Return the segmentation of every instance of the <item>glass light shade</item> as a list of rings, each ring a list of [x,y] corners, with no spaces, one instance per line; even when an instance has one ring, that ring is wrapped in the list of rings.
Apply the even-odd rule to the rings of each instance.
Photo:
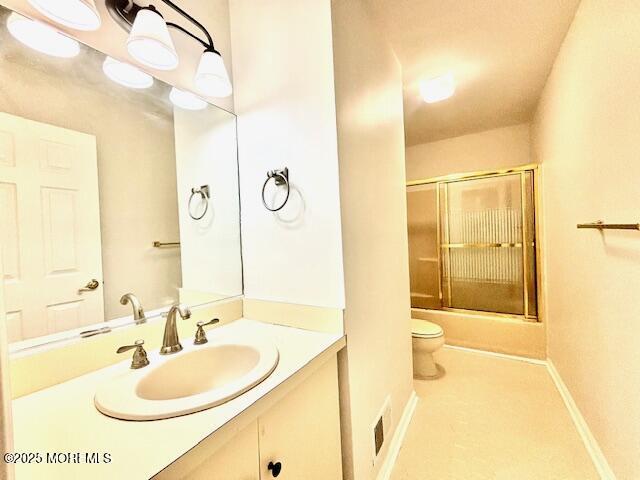
[[[90,31],[98,29],[101,24],[101,19],[95,4],[94,0],[28,0],[31,5],[41,13],[53,21],[65,26],[78,30]]]
[[[165,21],[158,12],[149,8],[143,8],[137,13],[129,36],[127,42],[127,49],[130,55],[139,62],[149,67],[160,70],[171,70],[177,67],[179,59]]]
[[[153,78],[152,76],[129,64],[119,61],[107,56],[103,64],[103,71],[110,79],[119,84],[129,88],[140,89],[148,88],[153,85]]]
[[[173,86],[170,93],[170,99],[173,104],[178,107],[183,109],[190,110],[201,110],[207,107],[207,102],[200,98],[194,94],[188,91],[181,90]]]
[[[7,20],[7,28],[13,37],[27,46],[42,53],[56,57],[69,58],[77,56],[80,51],[79,43],[75,40],[64,35],[48,25],[25,17],[12,11]]]
[[[420,83],[420,93],[423,100],[427,103],[435,103],[446,99],[452,96],[455,92],[455,80],[452,73],[449,73]]]
[[[217,52],[209,51],[205,51],[202,55],[197,69],[194,81],[195,88],[199,94],[214,97],[228,97],[232,92],[232,87],[222,58]]]

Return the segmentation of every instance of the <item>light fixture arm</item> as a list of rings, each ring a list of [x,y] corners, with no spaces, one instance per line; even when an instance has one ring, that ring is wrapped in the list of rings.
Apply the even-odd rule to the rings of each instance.
[[[131,0],[106,0],[105,2],[107,9],[114,20],[125,30],[130,31],[136,16],[139,11],[144,8],[151,8],[157,11],[154,6],[150,4],[149,7],[141,7]],[[201,39],[199,36],[191,32],[182,26],[172,22],[166,22],[166,26],[180,31],[198,42],[207,50],[219,53],[215,48],[211,35],[203,25],[185,11],[170,0],[158,0],[172,9],[194,25],[204,33],[206,40]]]
[[[177,24],[170,22],[166,22],[167,27],[169,27],[180,31],[195,40],[199,43],[207,50],[215,50],[212,43],[210,44],[204,41],[196,35],[192,33],[183,27]]]

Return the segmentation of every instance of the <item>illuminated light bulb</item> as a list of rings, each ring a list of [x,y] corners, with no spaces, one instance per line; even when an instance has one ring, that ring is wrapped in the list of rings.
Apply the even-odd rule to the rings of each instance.
[[[446,74],[420,83],[420,93],[423,100],[427,103],[435,103],[451,97],[455,92],[455,79],[451,73]]]
[[[50,26],[38,21],[32,20],[12,11],[7,20],[7,28],[13,37],[30,48],[45,54],[57,57],[66,58],[76,57],[80,51],[79,43],[75,40],[59,32]]]
[[[94,0],[28,0],[31,5],[41,13],[53,21],[65,26],[78,30],[90,31],[91,30],[97,30],[101,24],[101,19],[95,4]]]
[[[166,23],[160,13],[152,7],[144,7],[137,13],[127,41],[127,50],[132,57],[142,64],[149,67],[160,70],[170,70],[175,69],[178,65],[179,59]]]
[[[124,62],[119,61],[107,56],[103,64],[103,71],[110,79],[119,84],[130,88],[139,89],[150,88],[153,84],[153,77],[134,66]]]
[[[202,95],[221,98],[230,96],[232,92],[232,88],[222,57],[218,52],[211,50],[207,50],[202,54],[194,80],[195,90]]]

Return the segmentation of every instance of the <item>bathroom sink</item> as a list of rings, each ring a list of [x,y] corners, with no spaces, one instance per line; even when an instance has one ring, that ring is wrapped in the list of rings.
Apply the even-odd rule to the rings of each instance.
[[[277,365],[279,357],[277,348],[269,342],[220,340],[199,346],[188,345],[181,352],[167,356],[156,354],[149,355],[152,364],[139,370],[131,370],[114,378],[100,386],[96,392],[94,402],[97,409],[108,416],[128,420],[158,420],[187,414],[211,408],[231,400],[257,385],[271,374]]]

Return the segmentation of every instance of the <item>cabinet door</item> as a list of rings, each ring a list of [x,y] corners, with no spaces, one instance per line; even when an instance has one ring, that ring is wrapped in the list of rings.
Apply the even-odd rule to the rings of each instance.
[[[249,426],[242,430],[223,446],[210,456],[207,452],[212,448],[205,441],[196,447],[162,472],[154,477],[155,480],[259,480],[258,463],[257,422],[253,421]]]
[[[281,469],[277,480],[342,480],[340,428],[337,365],[336,356],[258,419],[260,460],[260,480],[268,480],[275,477],[274,472],[268,468],[270,463],[280,463]]]

